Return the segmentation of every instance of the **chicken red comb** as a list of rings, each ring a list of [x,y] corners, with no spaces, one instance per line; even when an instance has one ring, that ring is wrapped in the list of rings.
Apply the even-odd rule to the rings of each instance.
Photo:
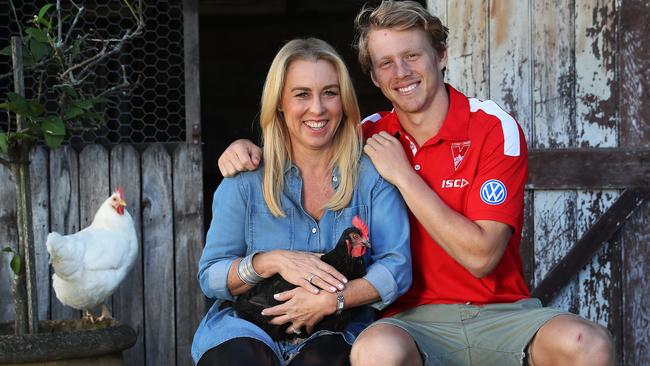
[[[121,199],[124,200],[124,192],[122,187],[120,186],[118,186],[115,191],[119,194]]]
[[[352,222],[353,226],[360,230],[362,234],[363,237],[367,238],[368,236],[368,228],[365,222],[358,216],[354,216],[352,220]]]

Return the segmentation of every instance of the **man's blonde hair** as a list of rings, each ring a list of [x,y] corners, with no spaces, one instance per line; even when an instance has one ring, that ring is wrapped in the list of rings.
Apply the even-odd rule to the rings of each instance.
[[[343,111],[342,119],[333,137],[334,153],[329,164],[331,169],[337,168],[340,175],[339,185],[334,195],[326,204],[326,208],[337,210],[345,208],[349,203],[358,178],[359,161],[362,149],[362,142],[359,122],[360,114],[355,91],[347,69],[341,57],[328,43],[316,38],[291,40],[281,48],[275,57],[268,72],[264,86],[261,100],[260,123],[262,130],[264,167],[263,190],[264,199],[272,214],[278,217],[284,217],[280,197],[284,187],[284,173],[291,161],[291,144],[288,129],[279,108],[288,68],[294,60],[324,60],[330,63],[337,71]]]
[[[371,30],[376,29],[394,29],[399,31],[417,27],[423,30],[428,36],[429,41],[432,46],[437,52],[439,57],[442,57],[447,47],[448,30],[442,23],[439,18],[432,15],[420,4],[414,1],[400,1],[386,0],[376,7],[370,7],[364,6],[355,19],[356,39],[356,46],[358,53],[358,59],[364,72],[369,73],[372,69],[372,62],[368,48],[368,35]]]

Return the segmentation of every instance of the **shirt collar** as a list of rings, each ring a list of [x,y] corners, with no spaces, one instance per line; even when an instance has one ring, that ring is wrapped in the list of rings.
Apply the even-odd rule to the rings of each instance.
[[[449,106],[447,114],[440,129],[437,134],[427,141],[424,145],[434,144],[441,140],[452,140],[465,141],[468,137],[470,110],[468,98],[448,84],[445,84],[449,97]],[[384,118],[387,118],[385,127],[387,132],[392,135],[397,137],[406,133],[400,124],[398,117],[394,109]]]
[[[285,164],[284,175],[290,177],[294,177],[300,179],[300,175],[299,170],[297,166],[291,162]],[[335,166],[332,172],[331,176],[331,180],[334,190],[338,188],[341,178],[339,170],[337,166]]]
[[[467,140],[468,134],[470,111],[469,102],[466,96],[461,93],[448,84],[445,84],[449,97],[449,106],[447,114],[443,123],[437,135],[432,138],[432,142],[435,142],[440,139],[449,140]]]

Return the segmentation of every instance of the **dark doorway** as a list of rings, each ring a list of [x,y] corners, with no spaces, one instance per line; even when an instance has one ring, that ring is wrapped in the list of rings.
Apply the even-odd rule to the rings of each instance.
[[[202,129],[204,161],[204,183],[206,219],[210,219],[212,195],[222,178],[216,164],[216,159],[231,142],[239,138],[247,138],[259,143],[258,112],[261,92],[267,70],[277,50],[287,41],[296,37],[316,37],[324,39],[334,46],[344,58],[350,70],[357,92],[363,116],[382,110],[390,109],[390,105],[359,67],[353,45],[353,19],[364,3],[377,3],[378,1],[341,0],[333,1],[311,0],[267,0],[263,1],[241,0],[201,0],[200,33]]]

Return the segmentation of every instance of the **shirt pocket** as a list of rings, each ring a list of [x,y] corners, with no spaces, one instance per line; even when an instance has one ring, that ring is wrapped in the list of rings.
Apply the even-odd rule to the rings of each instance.
[[[363,222],[367,225],[370,231],[370,224],[368,218],[369,217],[368,210],[368,206],[364,205],[356,206],[345,208],[337,212],[335,217],[335,221],[334,230],[332,234],[332,240],[330,249],[334,247],[338,241],[342,233],[348,228],[352,226],[352,220],[354,216],[359,216]]]
[[[294,211],[290,208],[285,210],[285,217],[277,217],[272,214],[266,205],[254,204],[250,206],[249,233],[249,253],[253,251],[267,251],[279,249],[293,249],[294,245]]]

